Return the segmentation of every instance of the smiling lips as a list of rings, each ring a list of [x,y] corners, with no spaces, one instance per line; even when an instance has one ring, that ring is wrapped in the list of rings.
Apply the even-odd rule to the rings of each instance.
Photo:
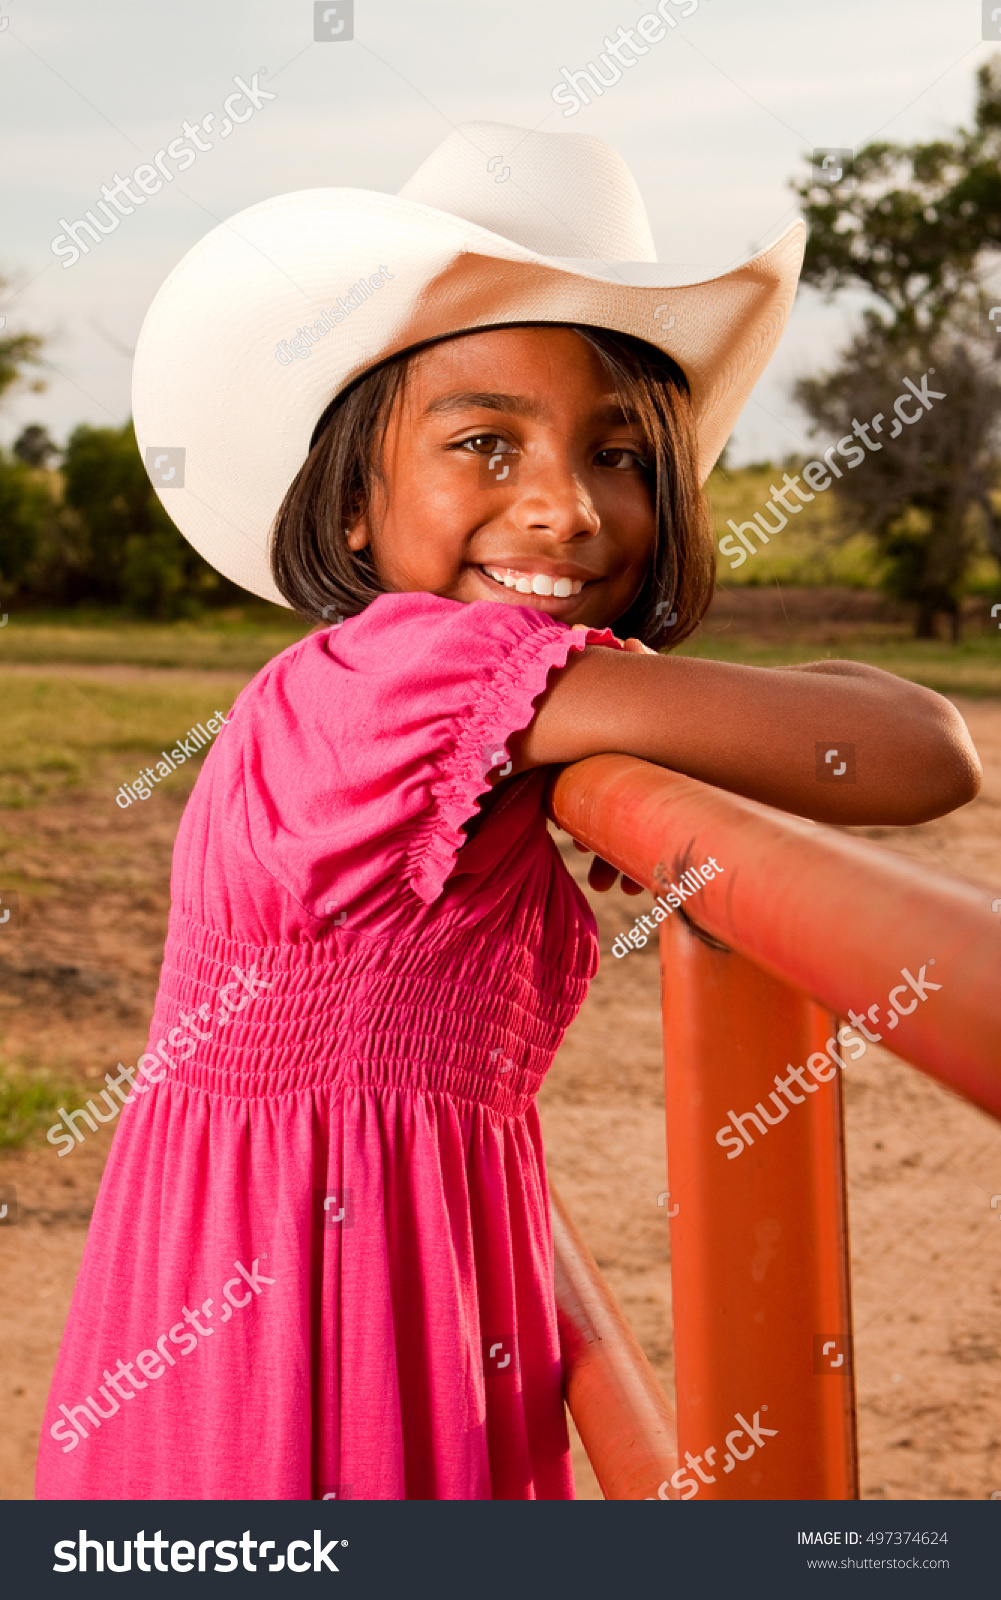
[[[547,574],[503,567],[484,566],[480,569],[495,582],[519,592],[564,598],[579,594],[584,586],[583,580],[566,577],[554,578]]]

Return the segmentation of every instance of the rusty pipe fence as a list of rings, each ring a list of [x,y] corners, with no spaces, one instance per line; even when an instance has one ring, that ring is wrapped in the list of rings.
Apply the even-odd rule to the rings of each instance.
[[[558,771],[549,789],[549,814],[561,828],[657,895],[712,857],[722,869],[689,901],[660,925],[677,1416],[556,1194],[553,1198],[556,1285],[567,1403],[606,1499],[844,1499],[858,1496],[841,1071],[879,1036],[894,1053],[1001,1119],[1001,925],[988,888],[962,882],[864,841],[629,757],[602,754]]]

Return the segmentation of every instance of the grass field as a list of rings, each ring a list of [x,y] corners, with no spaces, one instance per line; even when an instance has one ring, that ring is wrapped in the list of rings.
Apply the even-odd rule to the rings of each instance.
[[[155,674],[132,681],[101,681],[71,668],[51,666],[27,672],[4,674],[4,747],[0,775],[0,808],[20,808],[37,803],[57,791],[84,785],[89,789],[107,787],[110,804],[119,786],[164,749],[169,749],[193,724],[221,710],[225,713],[246,680],[247,670],[239,675],[192,673],[183,677]],[[162,782],[162,788],[191,786],[199,764],[197,756]]]
[[[125,664],[138,666],[227,670],[252,673],[308,631],[308,626],[288,611],[261,603],[260,608],[215,613],[197,622],[128,621],[111,614],[81,612],[13,614],[0,633],[0,663],[109,665]]]

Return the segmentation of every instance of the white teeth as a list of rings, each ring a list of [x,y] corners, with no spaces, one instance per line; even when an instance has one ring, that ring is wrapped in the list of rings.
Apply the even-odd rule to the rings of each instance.
[[[509,589],[513,588],[524,594],[533,593],[540,595],[562,598],[578,595],[583,587],[583,580],[579,580],[561,577],[554,580],[549,575],[540,573],[531,574],[515,569],[484,566],[482,570],[493,580]]]

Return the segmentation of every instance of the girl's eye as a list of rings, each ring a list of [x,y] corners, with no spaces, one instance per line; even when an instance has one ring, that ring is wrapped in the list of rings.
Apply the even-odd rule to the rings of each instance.
[[[476,435],[460,442],[459,447],[470,452],[488,456],[500,453],[510,453],[513,448],[507,441],[496,435]]]
[[[625,470],[648,469],[650,464],[638,451],[628,449],[624,447],[615,447],[599,451],[595,458],[597,465],[614,470]]]

